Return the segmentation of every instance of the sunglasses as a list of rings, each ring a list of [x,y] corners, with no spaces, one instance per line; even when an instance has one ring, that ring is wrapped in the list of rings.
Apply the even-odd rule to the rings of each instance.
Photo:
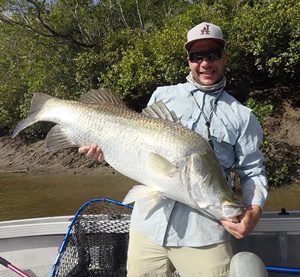
[[[201,63],[205,57],[206,59],[207,57],[208,61],[216,61],[221,59],[223,55],[223,48],[217,47],[219,48],[214,48],[207,51],[199,52],[192,52],[188,53],[188,57],[191,62],[194,63]]]

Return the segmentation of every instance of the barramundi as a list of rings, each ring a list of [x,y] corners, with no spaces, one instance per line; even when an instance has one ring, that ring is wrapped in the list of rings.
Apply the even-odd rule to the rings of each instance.
[[[128,192],[123,202],[131,203],[143,197],[149,205],[149,211],[154,208],[167,198],[179,201],[189,206],[212,216],[217,219],[225,219],[234,220],[242,213],[244,209],[240,202],[236,199],[227,183],[223,172],[214,152],[208,142],[198,134],[180,124],[173,111],[169,111],[161,101],[144,109],[143,113],[138,113],[128,108],[117,94],[105,89],[99,89],[90,92],[77,101],[62,100],[42,93],[34,94],[27,119],[20,120],[13,133],[13,138],[26,127],[40,121],[45,121],[57,123],[48,133],[45,140],[46,151],[54,151],[64,148],[96,144],[101,147],[106,161],[116,170],[139,183]]]

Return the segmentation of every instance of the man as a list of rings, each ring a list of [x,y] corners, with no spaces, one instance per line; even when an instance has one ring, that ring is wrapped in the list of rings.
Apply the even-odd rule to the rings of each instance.
[[[128,276],[170,276],[174,266],[182,277],[199,276],[229,276],[229,265],[232,254],[231,246],[229,242],[230,234],[239,239],[245,237],[255,226],[261,213],[267,194],[267,183],[263,163],[263,156],[259,149],[262,137],[262,131],[256,119],[249,109],[245,107],[224,91],[226,80],[223,74],[227,58],[224,48],[225,44],[221,28],[211,23],[203,22],[190,30],[187,35],[187,41],[185,45],[188,55],[188,62],[190,70],[186,83],[162,87],[158,87],[151,97],[149,104],[162,100],[170,110],[175,112],[183,125],[197,132],[208,140],[215,152],[230,185],[231,181],[230,173],[233,168],[240,178],[243,200],[246,210],[240,217],[238,223],[227,221],[218,222],[199,212],[181,203],[171,200],[153,212],[150,217],[145,219],[140,212],[144,207],[144,203],[141,199],[135,203],[132,215],[128,256]],[[98,146],[94,145],[79,148],[80,152],[99,160],[103,159],[103,154]]]

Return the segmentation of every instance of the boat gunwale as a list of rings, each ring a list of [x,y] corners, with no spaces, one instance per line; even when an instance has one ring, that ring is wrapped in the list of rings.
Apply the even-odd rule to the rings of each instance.
[[[73,219],[74,215],[70,215],[68,216],[62,216],[44,217],[24,219],[5,221],[0,222],[0,239],[6,239],[20,237],[42,236],[53,235],[64,235],[67,231]],[[296,233],[294,234],[300,233],[300,211],[289,211],[289,215],[279,215],[278,212],[263,212],[263,213],[258,223],[255,227],[251,233],[253,234],[264,233],[277,232]]]

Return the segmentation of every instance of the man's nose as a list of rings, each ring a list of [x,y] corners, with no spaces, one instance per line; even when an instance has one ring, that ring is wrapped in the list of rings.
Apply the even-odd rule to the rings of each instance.
[[[211,62],[208,58],[209,57],[204,57],[201,62],[201,65],[205,64],[203,65],[208,64],[212,63]]]

